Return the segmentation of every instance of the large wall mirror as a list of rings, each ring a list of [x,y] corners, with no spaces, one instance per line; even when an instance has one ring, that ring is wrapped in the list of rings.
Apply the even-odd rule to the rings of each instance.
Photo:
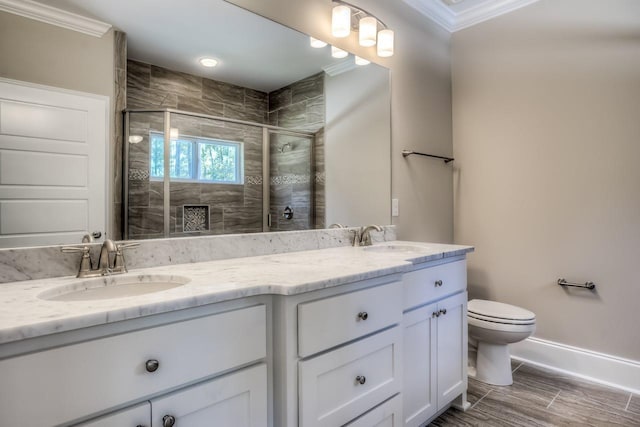
[[[123,160],[122,229],[124,238],[134,239],[324,228],[334,223],[353,226],[373,223],[390,224],[390,72],[377,64],[357,65],[354,56],[345,52],[343,58],[333,58],[330,46],[312,48],[309,37],[222,0],[170,2],[117,0],[89,2],[82,0],[41,0],[45,4],[107,22],[126,35],[127,44],[115,44],[126,49],[126,111],[123,122]],[[216,67],[207,67],[199,62],[205,57],[218,61]]]

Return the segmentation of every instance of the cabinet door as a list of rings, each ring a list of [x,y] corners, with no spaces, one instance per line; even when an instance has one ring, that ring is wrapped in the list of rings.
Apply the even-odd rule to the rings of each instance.
[[[403,358],[403,403],[404,425],[408,427],[419,426],[436,413],[437,409],[436,378],[436,320],[437,304],[431,304],[406,313],[403,317],[403,343],[404,347]]]
[[[163,426],[165,418],[171,418],[175,421],[171,425],[178,427],[201,427],[218,426],[241,427],[266,427],[268,422],[267,403],[267,371],[265,363],[238,371],[228,375],[201,383],[156,399],[151,400],[151,408],[153,426]]]
[[[467,329],[467,293],[463,292],[452,296],[438,303],[438,310],[441,314],[437,318],[437,376],[438,410],[444,407],[467,389],[467,348],[468,344]]]
[[[144,403],[95,419],[88,422],[79,424],[75,427],[151,427],[151,411],[149,402],[144,402]]]

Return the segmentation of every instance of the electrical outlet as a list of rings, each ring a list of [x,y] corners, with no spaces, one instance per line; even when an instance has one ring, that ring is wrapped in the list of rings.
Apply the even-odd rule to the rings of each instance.
[[[398,217],[399,215],[399,199],[392,199],[392,217]]]

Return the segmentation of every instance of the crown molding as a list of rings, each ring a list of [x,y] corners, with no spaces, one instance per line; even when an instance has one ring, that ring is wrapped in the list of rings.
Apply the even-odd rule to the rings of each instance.
[[[539,0],[488,0],[475,6],[464,9],[463,7],[459,12],[455,11],[441,0],[403,0],[409,5],[451,33],[461,30],[529,5]],[[464,2],[459,2],[456,4],[464,4]]]
[[[403,1],[433,21],[449,32],[453,32],[456,24],[456,14],[449,7],[439,0],[405,0]]]
[[[355,64],[355,63],[351,55],[342,61],[323,67],[323,71],[330,76],[333,77],[343,73],[354,69],[359,66]]]
[[[102,37],[111,27],[111,25],[103,22],[59,9],[30,0],[0,0],[0,11],[3,11],[39,21],[96,37]]]

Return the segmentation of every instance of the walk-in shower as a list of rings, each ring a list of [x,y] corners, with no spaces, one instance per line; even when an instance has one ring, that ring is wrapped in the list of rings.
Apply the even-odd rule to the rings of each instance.
[[[322,227],[325,219],[317,216],[314,207],[316,196],[314,157],[315,134],[251,122],[170,109],[125,110],[124,178],[123,229],[125,239],[135,239],[256,232],[275,230],[295,230]]]

